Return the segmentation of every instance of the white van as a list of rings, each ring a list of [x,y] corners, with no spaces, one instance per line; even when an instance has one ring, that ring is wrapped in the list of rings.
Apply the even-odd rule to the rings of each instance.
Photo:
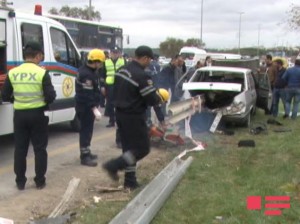
[[[207,56],[209,56],[214,60],[224,59],[231,60],[238,60],[242,58],[243,57],[239,54],[225,53],[220,53],[206,52],[205,50],[195,47],[184,47],[180,50],[179,54],[184,58],[186,65],[188,68],[193,66],[196,65],[197,61],[199,61],[204,62]]]
[[[68,121],[71,121],[72,127],[78,131],[79,125],[75,110],[75,80],[78,68],[81,64],[80,55],[74,43],[63,25],[51,19],[38,15],[24,14],[17,12],[10,8],[0,6],[0,89],[6,77],[8,70],[23,63],[23,48],[28,41],[38,41],[44,47],[44,61],[40,64],[48,70],[57,94],[56,100],[50,105],[49,122],[51,124]],[[0,135],[13,133],[13,104],[1,101],[0,96]]]
[[[185,61],[185,63],[188,68],[193,66],[196,65],[197,61],[204,61],[207,55],[207,53],[205,50],[195,47],[184,47],[180,49],[179,55],[181,55]]]

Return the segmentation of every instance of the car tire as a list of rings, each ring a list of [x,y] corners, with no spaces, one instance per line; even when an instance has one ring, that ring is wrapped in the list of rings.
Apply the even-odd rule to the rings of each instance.
[[[78,117],[77,114],[76,114],[74,118],[70,123],[71,127],[74,132],[79,132],[80,130],[80,122]]]

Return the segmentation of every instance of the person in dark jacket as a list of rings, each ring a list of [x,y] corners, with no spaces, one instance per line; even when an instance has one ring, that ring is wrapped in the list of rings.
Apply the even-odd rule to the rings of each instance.
[[[86,64],[79,68],[76,83],[76,92],[75,96],[76,104],[76,112],[80,121],[79,141],[80,151],[80,159],[82,165],[91,166],[97,166],[97,162],[95,160],[97,159],[97,155],[91,153],[91,141],[93,133],[93,129],[95,117],[96,116],[94,111],[97,111],[100,103],[100,92],[97,74],[97,69],[100,69],[102,67],[105,60],[105,55],[103,51],[98,49],[93,49],[88,53],[87,60]]]
[[[16,185],[19,190],[23,190],[27,181],[26,174],[26,159],[30,141],[32,143],[35,156],[35,169],[36,175],[34,179],[37,189],[43,189],[46,185],[46,178],[45,176],[47,168],[47,153],[46,149],[48,144],[48,126],[49,118],[47,112],[49,109],[48,105],[54,101],[56,97],[56,93],[52,84],[48,71],[38,65],[43,59],[44,55],[42,46],[37,42],[29,42],[25,45],[24,52],[25,62],[19,66],[10,70],[4,84],[2,92],[2,97],[3,101],[13,102],[14,106],[14,133],[15,141],[14,164],[14,171],[16,175]]]
[[[273,92],[273,105],[272,114],[275,118],[276,117],[278,116],[279,100],[281,99],[284,106],[285,114],[286,116],[287,114],[286,108],[285,106],[286,96],[285,89],[286,83],[282,78],[282,77],[286,70],[283,66],[283,61],[280,59],[276,59],[274,62],[277,68],[277,73],[275,79],[274,87]]]
[[[291,118],[296,120],[299,107],[300,99],[300,58],[295,59],[295,65],[292,67],[287,69],[282,78],[287,82],[286,93],[286,105],[285,103],[286,108],[286,112],[285,117],[288,117],[290,113],[292,99],[293,101],[293,105],[292,114]]]
[[[168,100],[168,91],[157,90],[153,85],[153,81],[144,70],[149,64],[154,55],[150,47],[145,46],[141,46],[136,49],[135,54],[136,58],[131,62],[121,68],[116,74],[114,89],[114,103],[116,110],[116,121],[120,132],[123,154],[116,158],[108,161],[103,164],[103,168],[107,171],[110,177],[114,180],[118,180],[118,170],[125,170],[124,188],[134,189],[139,186],[136,177],[136,163],[147,155],[150,150],[150,142],[148,132],[148,128],[146,124],[146,113],[147,107],[157,105]]]

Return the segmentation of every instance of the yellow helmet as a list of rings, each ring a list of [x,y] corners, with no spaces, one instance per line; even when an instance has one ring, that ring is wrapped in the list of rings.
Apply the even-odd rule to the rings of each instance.
[[[95,49],[91,50],[88,54],[87,59],[90,61],[97,61],[104,62],[106,58],[104,52],[102,50],[98,49]]]
[[[168,101],[170,96],[168,91],[167,90],[163,88],[159,88],[157,91],[157,92],[160,97],[162,101],[163,102],[167,102]]]

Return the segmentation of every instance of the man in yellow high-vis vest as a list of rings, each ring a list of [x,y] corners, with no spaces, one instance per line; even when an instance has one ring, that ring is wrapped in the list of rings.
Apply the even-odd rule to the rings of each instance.
[[[119,50],[114,48],[111,52],[111,57],[105,61],[105,65],[103,71],[103,76],[102,74],[105,83],[106,95],[106,99],[105,116],[109,116],[109,122],[107,126],[105,127],[114,127],[115,125],[115,115],[114,106],[112,101],[113,97],[113,89],[115,78],[115,74],[118,69],[124,65],[125,65],[125,61],[123,57],[121,55]]]
[[[49,119],[46,112],[48,109],[48,104],[53,102],[56,98],[56,94],[49,75],[47,71],[38,65],[44,59],[44,54],[42,46],[37,42],[28,42],[24,49],[25,62],[19,66],[10,70],[5,81],[2,93],[2,97],[4,101],[11,101],[14,105],[14,133],[15,141],[14,164],[14,171],[16,175],[16,185],[19,190],[24,190],[27,179],[26,176],[26,159],[30,140],[32,144],[35,156],[35,169],[36,175],[34,179],[37,189],[43,189],[46,185],[46,180],[45,176],[47,168],[47,152],[46,150],[48,142],[48,125]]]

